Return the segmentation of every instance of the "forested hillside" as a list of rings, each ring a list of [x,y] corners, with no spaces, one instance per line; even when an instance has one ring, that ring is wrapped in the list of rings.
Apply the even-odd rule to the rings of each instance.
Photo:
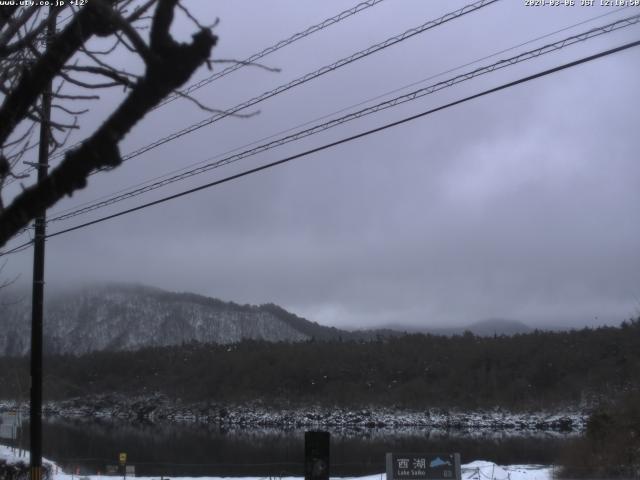
[[[243,305],[191,293],[175,293],[149,286],[113,283],[90,285],[68,290],[51,292],[45,303],[44,322],[44,351],[49,354],[84,354],[95,351],[137,350],[141,348],[179,345],[196,341],[203,343],[232,344],[245,340],[259,340],[275,342],[296,342],[310,340],[330,341],[347,340],[368,340],[381,336],[402,336],[405,329],[375,329],[351,331],[325,326],[298,316],[272,303],[260,305]],[[20,356],[28,353],[30,346],[31,312],[30,295],[27,290],[0,291],[0,356]],[[466,329],[483,336],[495,333],[525,333],[529,327],[518,322],[493,319],[472,324],[465,327],[439,328],[432,333],[447,335],[460,334]]]
[[[232,345],[204,345],[194,343],[182,346],[149,348],[133,352],[96,352],[78,357],[68,355],[47,357],[45,361],[45,398],[56,399],[115,392],[131,395],[158,392],[189,401],[247,402],[251,401],[354,405],[394,405],[412,408],[447,406],[524,408],[576,404],[601,396],[612,397],[640,386],[640,318],[620,326],[565,332],[537,332],[509,337],[478,337],[471,334],[449,337],[417,334],[368,342],[347,341],[287,343],[247,341]],[[0,358],[0,398],[27,397],[28,359],[24,357]]]
[[[63,292],[53,292],[45,303],[44,348],[47,354],[81,354],[99,350],[134,350],[139,348],[178,345],[197,340],[204,343],[231,344],[247,339],[271,341],[303,341],[313,337],[321,339],[337,338],[343,332],[308,321],[271,304],[261,306],[243,305],[189,293],[176,293],[142,285],[109,284],[88,286]],[[0,355],[24,355],[30,350],[31,308],[27,292],[15,291],[0,298]]]

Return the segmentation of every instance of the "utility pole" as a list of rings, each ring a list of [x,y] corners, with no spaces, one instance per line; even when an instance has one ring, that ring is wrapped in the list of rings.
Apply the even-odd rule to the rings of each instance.
[[[46,209],[42,209],[35,219],[34,257],[33,268],[31,350],[30,424],[30,480],[42,480],[42,424],[43,344],[43,313],[46,218]],[[48,175],[48,163],[50,136],[50,126],[52,87],[51,80],[43,91],[41,105],[41,118],[37,172],[37,181],[41,182]],[[50,45],[51,37],[55,34],[56,22],[55,7],[50,6],[46,37],[46,45]]]

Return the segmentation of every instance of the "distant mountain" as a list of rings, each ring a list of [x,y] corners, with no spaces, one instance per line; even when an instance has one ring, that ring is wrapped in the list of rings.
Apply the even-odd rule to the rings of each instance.
[[[46,353],[67,353],[80,354],[97,350],[134,350],[142,347],[176,345],[193,342],[225,344],[236,343],[246,339],[295,342],[312,339],[327,340],[349,337],[349,332],[322,326],[299,317],[273,304],[258,306],[237,304],[189,293],[175,293],[144,286],[112,284],[101,286],[94,286],[52,295],[45,301],[44,346]],[[0,355],[21,355],[28,352],[30,343],[30,304],[27,294],[0,304]]]
[[[53,354],[79,354],[102,350],[135,350],[144,347],[178,345],[196,341],[202,343],[229,344],[249,339],[283,342],[347,340],[366,341],[400,336],[410,333],[424,333],[449,336],[463,334],[466,330],[480,336],[510,335],[532,331],[527,325],[513,320],[491,319],[478,322],[465,327],[423,329],[393,325],[386,328],[349,331],[321,325],[297,316],[274,304],[256,305],[241,305],[191,293],[174,293],[147,286],[124,284],[107,284],[49,294],[45,304],[44,339],[45,352]],[[30,346],[31,311],[28,293],[14,294],[9,299],[4,291],[4,300],[0,301],[0,355],[16,356],[28,353]]]
[[[480,321],[470,325],[465,329],[479,336],[506,335],[510,335],[530,333],[534,330],[527,325],[521,322],[507,319],[494,318]]]
[[[534,331],[531,327],[519,321],[499,318],[492,318],[479,321],[465,326],[457,327],[422,327],[414,325],[386,325],[378,329],[361,331],[365,336],[374,337],[377,335],[388,336],[396,336],[402,334],[408,334],[417,333],[446,336],[461,335],[468,331],[478,336],[511,335],[528,333]],[[556,330],[565,330],[561,328]]]

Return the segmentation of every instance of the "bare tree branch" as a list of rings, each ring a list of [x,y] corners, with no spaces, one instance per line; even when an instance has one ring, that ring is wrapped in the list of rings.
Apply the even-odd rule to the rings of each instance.
[[[134,50],[147,62],[149,61],[150,52],[149,48],[130,23],[123,19],[118,12],[113,9],[108,5],[102,3],[102,0],[98,0],[97,6],[112,25],[123,32],[130,41]]]
[[[25,226],[42,210],[51,206],[65,196],[85,187],[90,173],[96,170],[117,167],[122,161],[117,145],[136,124],[156,105],[172,91],[178,88],[188,80],[195,70],[207,62],[211,51],[217,40],[210,30],[202,29],[193,35],[192,42],[185,44],[176,42],[169,32],[178,0],[159,0],[152,22],[148,55],[144,75],[138,80],[122,103],[93,134],[76,149],[68,151],[63,159],[44,180],[24,190],[0,214],[0,247]],[[96,10],[84,7],[61,34],[57,36],[52,45],[32,69],[49,78],[60,72],[68,59],[88,38],[88,30],[102,33],[117,27],[109,18],[96,28],[86,22],[94,19]],[[28,89],[43,90],[42,81],[28,76],[17,87],[30,96],[31,102],[20,102],[11,95],[7,99],[11,99],[16,108],[21,108],[19,116],[12,115],[6,110],[7,100],[0,109],[0,145],[15,128],[17,118],[24,117],[36,96]],[[60,45],[62,35],[72,45]],[[65,58],[52,58],[53,52]],[[12,124],[5,128],[4,119]],[[95,4],[105,3],[101,0],[95,0]]]
[[[192,96],[177,90],[176,89],[173,93],[192,102],[198,107],[203,110],[212,113],[224,113],[224,114],[234,118],[250,118],[259,114],[260,114],[260,110],[256,110],[252,112],[246,113],[238,113],[228,114],[226,110],[222,110],[209,107],[203,104]]]
[[[132,24],[134,22],[142,18],[142,16],[159,0],[148,0],[146,3],[140,6],[128,17],[126,19],[127,22]]]
[[[55,93],[53,95],[54,98],[73,100],[99,100],[101,96],[97,95],[71,95]]]
[[[76,51],[100,28],[105,29],[104,19],[100,16],[94,6],[99,2],[91,2],[87,4],[71,21],[67,27],[51,41],[51,45],[32,68],[25,70],[15,88],[5,99],[0,109],[0,144],[4,143],[9,135],[20,121],[25,118],[30,106],[34,104],[39,96],[47,85]]]
[[[271,67],[255,62],[251,62],[239,60],[231,59],[216,59],[211,61],[211,63],[219,63],[226,64],[231,63],[236,64],[240,64],[244,66],[251,66],[263,69],[268,71],[277,73],[281,72],[281,69],[276,67]]]
[[[0,46],[6,46],[11,40],[18,32],[21,27],[26,23],[33,14],[37,11],[38,7],[34,5],[23,11],[21,15],[12,21],[8,23],[8,27],[0,36]]]
[[[83,46],[80,50],[99,66],[103,67],[124,76],[137,80],[139,76],[125,71],[125,70],[115,68],[115,67],[102,60],[97,56],[95,52],[89,50]]]
[[[108,55],[112,53],[113,53],[120,43],[119,39],[116,37],[114,41],[112,46],[105,50],[101,51],[96,50],[92,50],[91,53],[94,55]]]
[[[203,26],[190,12],[187,8],[185,8],[179,1],[177,5],[180,8],[186,16],[200,29],[208,29],[210,30],[217,26],[219,22],[219,19],[215,19],[217,20],[212,24],[207,26]]]
[[[20,5],[16,3],[12,5],[7,5],[0,9],[0,31],[9,23],[13,15]]]
[[[76,110],[72,110],[65,107],[59,104],[53,104],[51,109],[57,109],[62,111],[70,115],[81,115],[88,112],[89,110],[90,109]]]
[[[136,83],[113,69],[103,67],[87,66],[66,66],[63,70],[69,70],[73,71],[90,73],[108,77],[112,79],[117,84],[123,85],[130,88]],[[67,79],[71,78],[67,74]],[[75,78],[74,81],[79,82]],[[99,88],[94,86],[93,88]]]
[[[65,72],[61,70],[58,74],[68,82],[74,85],[87,89],[95,89],[110,88],[115,87],[122,86],[122,83],[118,81],[102,83],[90,83],[82,81],[72,77]]]
[[[0,41],[0,58],[8,55],[24,48],[29,44],[35,41],[38,36],[45,30],[48,21],[48,17],[39,23],[39,25],[28,32],[28,34],[21,38],[17,41],[13,43],[5,45]]]

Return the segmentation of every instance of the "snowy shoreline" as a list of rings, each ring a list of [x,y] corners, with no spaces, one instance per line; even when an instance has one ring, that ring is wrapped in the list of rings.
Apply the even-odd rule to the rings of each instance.
[[[415,411],[379,407],[352,409],[340,407],[332,408],[314,406],[302,407],[270,408],[260,405],[224,405],[211,403],[181,404],[173,402],[163,396],[129,398],[118,396],[98,396],[46,403],[43,408],[43,415],[50,418],[89,419],[107,419],[161,423],[165,422],[215,424],[225,427],[324,428],[364,428],[377,429],[414,427],[444,430],[536,432],[583,433],[589,413],[586,409],[578,409],[549,412],[542,411],[530,412],[511,412],[497,409],[481,411],[430,409]],[[20,405],[13,401],[0,401],[0,412],[19,409],[23,415],[28,415],[28,405]]]
[[[466,480],[553,480],[554,467],[547,465],[498,465],[492,462],[478,460],[462,465],[462,478]],[[52,473],[52,480],[103,480],[107,478],[119,478],[119,476],[110,477],[102,475],[76,475],[65,473],[55,462],[43,458],[43,463],[49,465]],[[10,447],[0,445],[0,464],[15,465],[28,465],[29,459],[29,452],[19,458]],[[180,477],[172,476],[173,479],[188,480],[194,479],[203,480],[218,480],[230,478],[248,480],[264,480],[265,477],[220,477],[212,476],[190,477]],[[367,480],[386,480],[386,473],[356,477],[331,477],[336,478]],[[160,476],[142,477],[134,477],[145,480],[160,480]],[[304,477],[277,477],[281,480],[300,480]]]

